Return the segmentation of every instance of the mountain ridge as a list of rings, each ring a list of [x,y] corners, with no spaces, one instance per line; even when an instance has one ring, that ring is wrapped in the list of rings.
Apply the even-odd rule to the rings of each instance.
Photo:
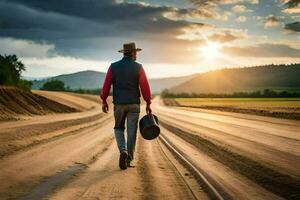
[[[33,89],[38,89],[42,88],[43,84],[51,80],[59,80],[64,82],[66,86],[70,87],[70,89],[96,89],[100,87],[102,87],[105,77],[106,73],[97,71],[89,70],[84,70],[86,71],[81,71],[73,73],[67,74],[63,74],[56,76],[38,80],[33,80],[32,90]],[[158,93],[165,89],[176,86],[177,85],[186,81],[195,76],[193,75],[186,75],[188,76],[175,77],[159,78],[149,79],[149,83],[151,88],[152,93]]]
[[[199,74],[191,79],[183,83],[169,89],[169,91],[173,93],[224,93],[243,92],[259,90],[263,89],[286,88],[293,89],[291,88],[300,89],[300,64],[292,64],[290,65],[267,65],[250,67],[238,68],[227,68],[211,71],[205,73]]]
[[[227,68],[219,69],[203,73],[177,77],[173,77],[149,79],[149,81],[152,93],[156,94],[161,92],[162,90],[167,89],[171,92],[176,93],[220,93],[245,92],[257,90],[279,88],[300,88],[300,64],[292,64],[288,65],[267,65],[250,67],[234,68]],[[32,88],[35,89],[40,89],[44,83],[50,80],[60,80],[72,89],[96,89],[102,87],[106,73],[92,70],[87,70],[85,71],[81,71],[69,74],[65,74],[40,80],[34,80]]]

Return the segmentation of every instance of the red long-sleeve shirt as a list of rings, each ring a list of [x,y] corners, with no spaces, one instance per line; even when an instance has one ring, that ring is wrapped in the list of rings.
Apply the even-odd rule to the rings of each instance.
[[[148,105],[151,104],[151,93],[149,83],[143,67],[142,66],[139,72],[139,84],[142,95],[144,99]],[[107,72],[100,96],[104,104],[105,102],[106,104],[106,100],[109,95],[110,90],[112,83],[112,71],[110,66]]]

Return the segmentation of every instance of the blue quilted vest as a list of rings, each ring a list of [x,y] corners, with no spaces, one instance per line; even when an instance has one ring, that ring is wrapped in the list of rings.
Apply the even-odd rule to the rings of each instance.
[[[140,100],[139,79],[139,72],[142,66],[138,63],[128,57],[123,57],[121,60],[111,64],[112,75],[113,91],[113,103],[116,104],[140,104]]]

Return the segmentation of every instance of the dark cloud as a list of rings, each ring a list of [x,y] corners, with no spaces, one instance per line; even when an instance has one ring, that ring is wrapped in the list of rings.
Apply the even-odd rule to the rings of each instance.
[[[289,8],[293,8],[298,6],[299,3],[300,5],[300,0],[289,0],[288,2],[287,0],[286,6]]]
[[[97,1],[93,0],[75,0],[52,0],[50,4],[49,1],[31,0],[12,0],[8,1],[0,0],[0,37],[6,37],[29,40],[41,43],[55,44],[55,52],[62,55],[66,55],[77,56],[82,58],[105,59],[109,59],[108,55],[115,53],[112,49],[118,49],[126,41],[137,41],[146,45],[152,44],[155,40],[159,41],[156,52],[161,52],[168,47],[171,43],[180,45],[177,51],[183,53],[188,46],[175,37],[183,33],[183,29],[193,26],[199,28],[206,25],[199,23],[190,22],[183,20],[173,20],[163,16],[168,12],[182,12],[182,10],[164,6],[154,6],[138,3],[117,3],[116,1],[108,0]],[[161,57],[160,62],[170,61],[171,59]],[[154,60],[158,60],[153,58],[149,57],[149,61]]]
[[[36,41],[46,41],[51,42],[56,41],[60,39],[67,38],[90,37],[98,35],[102,36],[109,33],[113,34],[111,28],[106,24],[100,24],[80,18],[73,17],[66,15],[59,14],[51,12],[42,12],[29,7],[24,6],[5,2],[0,2],[0,36],[5,37],[11,37],[23,39],[28,39]]]
[[[295,23],[290,23],[285,25],[285,30],[295,32],[300,32],[300,22],[293,22]]]
[[[51,4],[49,1],[33,0],[10,0],[13,2],[20,4],[37,9],[41,11],[53,12],[76,17],[80,17],[84,18],[98,22],[106,22],[119,21],[130,20],[135,19],[136,20],[154,17],[158,15],[162,12],[166,11],[170,9],[169,7],[163,7],[145,6],[144,4],[136,3],[118,3],[112,0],[103,0],[99,1],[91,0],[51,0]]]
[[[292,14],[295,13],[299,13],[300,9],[300,0],[287,0],[289,1],[285,1],[286,9],[285,8],[284,12]],[[292,32],[298,32],[299,34],[300,30],[300,22],[295,22],[286,24],[285,25],[284,29],[287,31]]]
[[[229,4],[244,3],[244,2],[254,4],[258,4],[259,2],[259,0],[186,0],[196,5],[201,6],[215,6],[219,4]]]
[[[201,6],[210,6],[214,5],[213,6],[217,4],[224,4],[228,1],[224,0],[187,0],[190,2],[196,5]]]
[[[215,18],[216,13],[209,10],[203,9],[193,9],[189,10],[185,9],[180,9],[182,10],[173,10],[173,11],[168,13],[170,16],[178,19],[183,18]]]
[[[264,23],[264,28],[274,27],[280,25],[280,21],[279,21],[278,17],[277,17],[274,15],[270,15],[266,17],[263,23]]]
[[[14,29],[18,30],[23,29],[33,29],[44,30],[52,32],[68,32],[72,38],[73,35],[81,35],[86,36],[87,31],[95,35],[106,36],[119,35],[138,31],[142,32],[149,31],[153,33],[157,32],[161,33],[167,31],[175,31],[190,24],[189,22],[181,21],[174,21],[163,17],[164,12],[170,11],[172,9],[168,7],[153,7],[140,4],[119,4],[115,3],[93,4],[83,3],[83,0],[78,0],[78,4],[73,2],[73,5],[70,0],[57,1],[55,0],[50,4],[43,1],[27,0],[29,1],[14,0],[22,5],[4,2],[0,2],[1,32],[6,31],[10,29]],[[97,1],[89,1],[96,3]]]
[[[264,44],[252,45],[254,46],[234,47],[226,47],[222,48],[222,52],[226,54],[237,56],[250,57],[294,57],[299,58],[300,56],[300,49],[297,49],[285,44],[276,44],[262,43]]]
[[[285,10],[284,8],[283,12],[291,14],[300,13],[300,0],[282,0],[285,4]]]

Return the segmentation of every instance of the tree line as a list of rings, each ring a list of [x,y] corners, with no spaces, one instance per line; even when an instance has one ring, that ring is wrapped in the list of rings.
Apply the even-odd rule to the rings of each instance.
[[[72,89],[68,86],[65,86],[65,83],[62,81],[54,79],[55,80],[50,80],[43,84],[41,90],[54,91],[60,91],[71,92],[83,94],[94,94],[99,95],[101,91],[101,89]]]
[[[14,86],[20,88],[24,90],[30,90],[33,82],[21,79],[21,75],[24,70],[25,72],[25,67],[23,63],[20,61],[16,55],[1,55],[0,53],[0,85],[10,86]]]
[[[160,95],[164,98],[291,98],[300,97],[300,93],[298,92],[283,91],[277,92],[271,89],[264,89],[263,91],[257,90],[259,91],[241,92],[236,92],[229,94],[221,94],[207,93],[209,94],[201,93],[174,93],[170,91],[166,88]]]
[[[20,61],[16,55],[1,55],[0,53],[0,85],[9,86],[14,86],[24,90],[30,91],[31,89],[32,83],[31,81],[23,80],[21,77],[22,74],[26,69],[25,65]],[[79,93],[84,94],[100,94],[101,89],[72,89],[68,86],[65,86],[64,82],[63,82],[59,80],[51,80],[47,82],[46,82],[41,89],[43,90],[54,91],[63,91]]]

